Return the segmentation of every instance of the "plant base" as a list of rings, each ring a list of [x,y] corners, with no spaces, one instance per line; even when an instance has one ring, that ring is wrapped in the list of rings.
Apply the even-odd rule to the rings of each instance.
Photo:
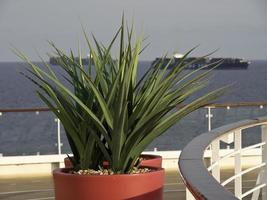
[[[162,166],[162,157],[157,155],[143,154],[140,156],[143,160],[141,162],[140,166],[152,167],[161,168]],[[71,163],[69,158],[67,157],[65,158],[64,159],[64,163],[66,168],[72,168],[72,163]],[[103,165],[105,167],[109,166],[108,165],[108,162],[104,162]]]

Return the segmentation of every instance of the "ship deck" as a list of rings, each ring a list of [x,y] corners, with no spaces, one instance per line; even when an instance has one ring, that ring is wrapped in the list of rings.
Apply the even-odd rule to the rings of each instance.
[[[54,200],[53,181],[51,176],[40,177],[36,176],[37,177],[16,178],[12,178],[6,179],[0,178],[0,200]],[[164,197],[164,200],[185,200],[186,198],[185,187],[179,174],[177,171],[167,169],[165,172]],[[243,185],[244,190],[248,190],[250,188],[255,184],[257,171],[249,174],[243,177]],[[226,179],[228,177],[233,173],[233,169],[222,170],[222,179]],[[233,190],[233,182],[226,187],[228,190]],[[244,199],[249,199],[248,197]]]

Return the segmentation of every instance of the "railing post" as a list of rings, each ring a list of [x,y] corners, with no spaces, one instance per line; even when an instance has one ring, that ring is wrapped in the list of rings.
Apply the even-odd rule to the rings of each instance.
[[[234,143],[235,151],[239,151],[240,152],[235,155],[235,175],[240,174],[242,170],[241,159],[242,139],[242,134],[241,130],[236,130],[234,134],[235,139]],[[235,180],[235,186],[234,188],[235,192],[235,196],[240,199],[242,195],[242,176],[237,176]]]
[[[58,154],[61,155],[61,143],[60,128],[60,121],[58,118],[54,120],[57,122],[57,140],[58,138],[57,142],[58,150]]]
[[[220,160],[220,139],[217,139],[213,141],[211,145],[211,165],[219,160]],[[213,177],[220,183],[220,165],[217,165],[213,167],[212,172]],[[208,112],[206,116],[208,119],[208,131],[211,131],[211,125],[212,127],[211,120],[213,116],[211,112],[212,107],[208,107]]]
[[[211,113],[211,107],[207,107],[207,111],[206,118],[208,118],[208,131],[211,131],[211,119],[213,116]]]
[[[220,141],[219,139],[215,139],[211,144],[211,164],[212,164],[218,161],[220,158],[219,151],[220,153]],[[219,182],[220,182],[220,165],[216,165],[212,170],[212,174],[215,179]]]
[[[267,163],[267,125],[262,125],[261,128],[262,142],[265,142],[265,144],[262,148],[262,163]],[[260,176],[261,183],[266,183],[267,181],[267,166],[265,166],[267,165],[263,166],[261,171]],[[262,188],[262,200],[267,200],[267,188],[266,186]]]

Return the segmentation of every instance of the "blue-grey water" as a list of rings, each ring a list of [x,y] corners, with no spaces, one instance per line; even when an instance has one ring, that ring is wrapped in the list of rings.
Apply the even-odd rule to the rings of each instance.
[[[39,114],[33,113],[4,113],[0,118],[0,152],[4,155],[8,155],[37,154],[35,153],[46,154],[57,153],[57,124],[52,114],[48,112],[40,112]],[[267,102],[267,61],[261,60],[254,60],[249,66],[247,70],[215,70],[213,77],[210,83],[209,89],[213,89],[225,85],[232,84],[231,93],[219,100],[219,102],[227,103],[231,102],[253,102],[258,101]],[[0,63],[0,109],[11,108],[25,108],[46,107],[36,96],[34,85],[18,72],[25,71],[25,66],[21,63]],[[208,127],[205,109],[199,109],[182,120],[153,142],[148,148],[149,151],[156,147],[159,150],[176,150],[181,149],[194,137],[202,133],[206,132]],[[267,115],[267,108],[252,107],[254,108],[217,109],[213,109],[212,128],[243,119],[247,119]],[[61,139],[63,144],[62,149],[65,153],[69,152],[69,149],[63,128],[61,128]],[[144,61],[139,63],[140,67],[139,76],[150,66],[150,61]],[[258,139],[254,134],[247,134],[245,141],[254,142]]]

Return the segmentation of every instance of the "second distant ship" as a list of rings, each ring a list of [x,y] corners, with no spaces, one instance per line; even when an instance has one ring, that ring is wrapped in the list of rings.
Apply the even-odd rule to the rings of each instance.
[[[247,69],[250,63],[250,61],[244,59],[238,58],[209,58],[205,57],[205,58],[192,57],[188,57],[184,59],[184,64],[188,64],[189,65],[185,68],[188,69],[197,69],[203,67],[203,70],[204,69],[210,69],[214,67],[215,67],[216,63],[219,63],[217,67],[214,69]],[[164,67],[165,66],[169,63],[168,69],[178,66],[184,56],[181,54],[174,54],[173,58],[165,58],[161,61]],[[155,64],[160,61],[161,58],[156,58],[152,63],[152,65]],[[194,61],[195,59],[195,62],[191,62]],[[208,66],[206,67],[203,66]]]

